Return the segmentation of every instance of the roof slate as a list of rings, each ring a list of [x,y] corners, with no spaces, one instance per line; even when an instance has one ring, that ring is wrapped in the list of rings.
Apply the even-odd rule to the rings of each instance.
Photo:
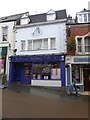
[[[47,13],[45,13],[41,14],[31,15],[29,16],[31,21],[29,22],[31,23],[44,22],[46,21],[46,17]],[[56,20],[61,19],[66,19],[67,18],[66,9],[63,10],[55,11],[56,15]]]
[[[0,18],[0,22],[4,22],[15,21],[19,19],[25,14],[29,13],[30,12],[26,12],[18,14],[8,16],[2,17]]]
[[[32,23],[45,22],[46,22],[46,17],[47,13],[41,13],[43,14],[29,15],[28,16],[30,20],[29,24]],[[0,18],[0,22],[4,22],[15,21],[19,19],[25,14],[29,13],[30,12],[26,12],[22,13],[14,15],[2,17]],[[67,18],[66,9],[62,9],[64,10],[55,11],[56,15],[56,20],[61,19],[66,19]]]

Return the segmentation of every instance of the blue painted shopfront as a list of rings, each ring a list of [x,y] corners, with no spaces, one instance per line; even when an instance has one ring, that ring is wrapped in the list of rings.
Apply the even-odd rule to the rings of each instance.
[[[57,80],[61,81],[63,87],[64,85],[65,87],[66,82],[65,84],[65,55],[33,55],[31,56],[11,56],[10,58],[10,62],[9,77],[9,81],[10,83],[15,82],[27,83],[31,84],[31,81],[35,79],[36,80],[48,80],[48,79],[53,81],[57,79]],[[60,70],[60,74],[59,72]]]

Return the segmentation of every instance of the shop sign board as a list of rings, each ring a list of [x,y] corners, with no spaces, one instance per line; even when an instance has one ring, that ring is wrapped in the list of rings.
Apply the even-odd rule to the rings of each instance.
[[[86,63],[90,63],[90,57],[75,57],[74,60],[74,62],[77,62],[84,63],[82,62]]]

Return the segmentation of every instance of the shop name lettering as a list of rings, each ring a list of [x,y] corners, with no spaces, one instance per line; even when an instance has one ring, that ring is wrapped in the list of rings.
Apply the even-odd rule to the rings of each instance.
[[[30,61],[36,61],[49,60],[60,60],[60,57],[54,56],[53,57],[49,56],[45,56],[41,57],[17,57],[12,60],[19,62],[20,61],[24,62],[25,61],[29,62]]]
[[[90,57],[86,58],[74,58],[74,62],[90,62]]]

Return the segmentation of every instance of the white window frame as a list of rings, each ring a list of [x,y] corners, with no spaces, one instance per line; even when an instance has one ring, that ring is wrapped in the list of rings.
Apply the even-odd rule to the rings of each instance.
[[[25,51],[26,49],[26,40],[21,40],[21,51]]]
[[[90,36],[85,36],[87,37],[84,37],[84,50],[85,48],[86,47],[90,46],[88,44],[86,45],[85,42],[85,38],[89,37],[90,37]],[[86,54],[90,54],[90,52],[87,52],[85,51]]]
[[[88,34],[84,36],[77,36],[75,37],[76,43],[76,54],[90,54],[90,52],[85,52],[85,39],[86,37],[90,37]],[[82,38],[82,52],[78,52],[78,38]]]
[[[6,41],[7,43],[8,39],[8,26],[4,26],[6,27],[2,27],[2,41],[5,42]],[[4,36],[6,39],[5,41],[3,38]],[[5,31],[6,29],[6,33],[4,33]]]
[[[32,44],[32,40],[28,40],[27,43],[27,50],[32,50],[33,49]],[[29,46],[29,41],[31,44],[31,46]],[[30,49],[30,47],[31,47],[31,48]]]
[[[51,50],[56,49],[56,38],[55,37],[51,37],[50,40],[50,48]],[[51,40],[52,41],[53,38],[55,42],[54,46],[55,44],[54,48],[51,44],[52,44]]]

